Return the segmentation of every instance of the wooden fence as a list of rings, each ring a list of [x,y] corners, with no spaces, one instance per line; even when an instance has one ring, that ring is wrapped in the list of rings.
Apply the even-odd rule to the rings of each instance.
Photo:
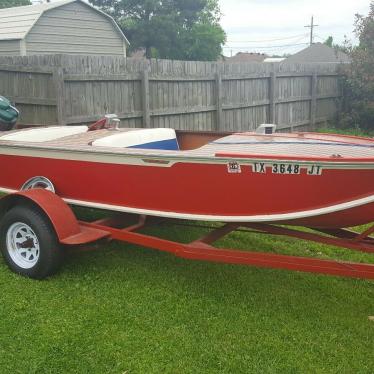
[[[176,129],[244,131],[253,129],[262,123],[276,123],[282,129],[313,126],[334,117],[338,112],[341,93],[336,64],[306,64],[298,65],[254,63],[248,64],[170,61],[166,60],[141,60],[117,57],[99,57],[55,55],[53,56],[0,57],[0,94],[9,97],[21,111],[21,123],[38,124],[61,124],[66,125],[93,122],[107,113],[118,113],[123,127],[171,127]]]

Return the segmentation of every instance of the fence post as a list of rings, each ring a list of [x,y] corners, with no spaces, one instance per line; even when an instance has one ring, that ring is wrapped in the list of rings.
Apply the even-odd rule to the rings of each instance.
[[[221,73],[217,73],[216,76],[216,120],[215,131],[219,131],[223,129],[223,94],[222,77]]]
[[[312,77],[311,86],[311,96],[310,115],[310,123],[312,128],[314,128],[316,124],[317,106],[317,89],[318,77],[317,73],[313,73]]]
[[[340,122],[342,114],[344,111],[346,106],[346,102],[345,98],[346,98],[345,90],[345,86],[343,82],[343,76],[338,76],[337,79],[338,89],[338,93],[339,97],[335,100],[337,100],[337,112],[335,117],[338,124]]]
[[[276,73],[277,72],[273,71],[270,73],[269,86],[269,123],[274,124],[275,124],[276,120],[276,99],[275,95],[276,91]]]
[[[143,121],[143,127],[147,128],[151,128],[150,107],[150,101],[149,80],[149,74],[147,69],[144,69],[142,73],[142,93],[141,91],[142,99]]]
[[[62,126],[66,125],[65,104],[65,95],[64,74],[63,69],[62,67],[58,67],[53,70],[53,79],[55,87],[56,95],[56,102],[57,120],[59,125]]]

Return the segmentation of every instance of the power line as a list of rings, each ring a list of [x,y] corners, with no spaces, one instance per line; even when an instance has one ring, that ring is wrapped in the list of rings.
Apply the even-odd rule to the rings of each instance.
[[[267,49],[278,48],[291,47],[295,46],[309,44],[305,42],[299,43],[300,42],[305,38],[305,34],[302,38],[300,38],[293,43],[286,44],[266,45],[262,46],[254,45],[245,44],[247,45],[238,46],[226,45],[226,48],[233,48],[237,49],[246,48],[262,48]]]
[[[303,33],[302,37],[295,40],[291,43],[284,44],[268,45],[259,46],[254,44],[252,45],[248,44],[240,46],[234,46],[230,44],[226,44],[226,47],[237,49],[247,48],[248,49],[268,49],[281,48],[293,46],[304,45],[309,44],[304,42],[306,35],[304,34]]]
[[[253,48],[260,49],[272,49],[288,47],[292,47],[297,46],[310,44],[305,42],[304,43],[290,44],[285,45],[267,46],[225,46],[222,48],[231,49],[249,49]]]
[[[300,37],[305,37],[309,35],[310,34],[299,34],[291,37],[279,38],[275,39],[259,40],[249,40],[243,41],[245,40],[237,41],[228,41],[228,43],[257,43],[266,42],[279,41],[293,39]]]
[[[324,38],[317,34],[315,34],[315,37],[323,41],[327,41],[325,40],[329,38],[327,37]]]

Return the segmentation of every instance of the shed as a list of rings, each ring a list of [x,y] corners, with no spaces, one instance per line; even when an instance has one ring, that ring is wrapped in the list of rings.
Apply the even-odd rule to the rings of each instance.
[[[269,58],[265,58],[264,63],[278,63],[282,62],[287,58],[283,57],[267,57]]]
[[[310,46],[291,56],[286,59],[283,63],[350,63],[351,61],[349,56],[338,49],[332,48],[324,44],[320,43],[315,43]]]
[[[0,10],[0,56],[58,54],[110,55],[126,57],[126,52],[129,42],[113,18],[82,0],[63,0],[57,2],[35,5],[7,8]]]

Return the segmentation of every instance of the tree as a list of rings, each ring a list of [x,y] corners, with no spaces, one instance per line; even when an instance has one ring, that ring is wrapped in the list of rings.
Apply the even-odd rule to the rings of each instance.
[[[144,48],[148,58],[154,57],[187,60],[215,60],[222,54],[222,46],[227,38],[219,23],[221,15],[217,0],[88,0],[94,5],[114,18],[130,41],[132,50]]]
[[[0,3],[0,9],[5,8],[17,7],[18,6],[31,5],[31,1],[29,0],[1,0]]]
[[[329,36],[324,42],[323,44],[342,52],[346,54],[350,54],[352,51],[352,44],[350,40],[348,39],[346,35],[344,35],[344,39],[342,43],[340,44],[335,44],[334,41],[333,36]]]
[[[344,69],[345,76],[344,83],[345,99],[344,114],[342,124],[345,126],[354,126],[369,130],[374,130],[374,1],[372,0],[370,6],[370,10],[368,16],[356,15],[355,26],[355,32],[359,40],[359,45],[355,47],[351,47],[351,55],[352,63]]]
[[[333,38],[334,37],[330,36],[325,40],[324,44],[330,47],[333,47]]]
[[[188,60],[196,60],[209,61],[216,60],[222,53],[222,44],[225,39],[225,33],[219,25],[213,25],[202,23],[194,24],[190,30],[184,32],[182,45],[184,49],[184,51],[179,50],[181,56]]]

